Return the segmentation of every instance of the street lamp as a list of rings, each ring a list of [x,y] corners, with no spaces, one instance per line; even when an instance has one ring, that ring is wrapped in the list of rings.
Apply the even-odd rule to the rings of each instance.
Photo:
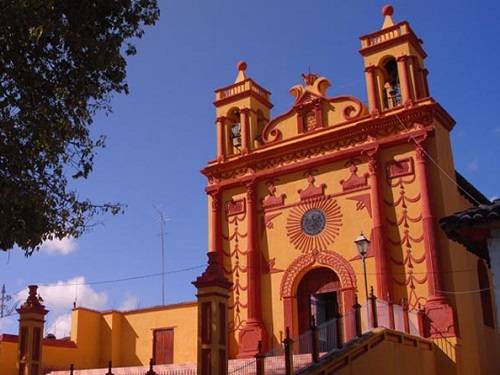
[[[364,235],[361,231],[359,236],[353,241],[356,245],[359,254],[362,260],[363,264],[364,277],[365,291],[366,298],[367,316],[369,313],[369,308],[368,310],[369,302],[368,304],[369,299],[368,290],[367,273],[366,268],[366,257],[367,255],[370,242]],[[369,315],[368,318],[369,320]]]

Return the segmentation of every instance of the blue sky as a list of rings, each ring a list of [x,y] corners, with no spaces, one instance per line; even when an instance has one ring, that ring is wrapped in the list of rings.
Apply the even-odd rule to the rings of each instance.
[[[272,92],[273,116],[287,110],[292,102],[287,89],[301,81],[300,74],[310,69],[331,79],[330,95],[350,94],[367,100],[358,37],[382,27],[381,1],[296,0],[252,1],[219,0],[205,1],[160,1],[161,19],[156,26],[147,30],[144,38],[137,43],[138,55],[129,59],[128,78],[131,94],[113,98],[113,114],[96,116],[93,132],[107,135],[107,148],[99,151],[94,172],[87,181],[78,184],[81,196],[93,198],[96,202],[118,201],[128,205],[124,215],[100,217],[101,224],[77,240],[50,246],[27,260],[19,250],[0,254],[0,280],[12,294],[29,284],[82,283],[161,272],[159,221],[154,206],[160,208],[169,218],[166,229],[166,272],[204,265],[207,246],[207,206],[204,191],[205,181],[199,170],[215,156],[214,89],[232,83],[236,74],[235,64],[240,60],[248,61],[248,75]],[[500,195],[497,145],[500,140],[500,126],[495,111],[500,100],[498,36],[500,32],[499,5],[493,1],[393,1],[395,21],[408,20],[417,34],[424,41],[431,94],[457,121],[452,137],[456,167],[488,197]],[[45,288],[43,292],[49,308],[48,325],[60,335],[67,333],[67,315],[76,296],[80,305],[99,309],[141,307],[159,304],[161,300],[161,278],[153,277],[117,283]],[[194,289],[190,283],[203,269],[198,269],[166,275],[166,299],[168,303],[194,299]],[[0,320],[0,331],[16,333],[16,322],[13,318]]]

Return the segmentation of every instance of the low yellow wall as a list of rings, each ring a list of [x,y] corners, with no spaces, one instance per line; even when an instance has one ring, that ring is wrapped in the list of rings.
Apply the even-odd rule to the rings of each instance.
[[[116,311],[100,312],[79,308],[73,310],[71,339],[77,344],[79,355],[75,363],[75,368],[87,368],[106,367],[109,360],[113,361],[113,366],[147,366],[153,355],[153,333],[155,329],[174,328],[174,363],[196,362],[197,322],[197,302],[184,303],[123,312]]]
[[[82,308],[73,309],[72,315],[71,342],[64,342],[60,340],[55,340],[51,342],[44,340],[43,351],[43,369],[48,370],[64,370],[69,368],[70,364],[74,364],[76,369],[102,368],[107,367],[108,361],[112,360],[114,367],[137,366],[147,366],[153,355],[153,333],[155,329],[166,328],[174,328],[174,363],[196,362],[197,348],[197,306],[196,302],[178,304],[123,312],[116,311],[100,312]],[[0,341],[0,375],[17,375],[17,336],[11,335],[5,335],[4,339]]]
[[[77,363],[79,353],[77,347],[72,347],[70,342],[58,344],[55,342],[61,342],[57,340],[52,344],[45,343],[43,346],[42,357],[43,369],[46,373],[47,370],[65,370],[69,369],[70,363]],[[17,341],[12,341],[0,341],[0,375],[17,375],[17,353],[18,345]]]
[[[338,375],[371,374],[442,375],[457,374],[456,364],[447,357],[432,341],[385,329],[376,329],[370,337],[365,337],[358,342],[348,346],[334,356],[321,362],[319,366],[307,372],[307,374],[315,374],[334,373]]]

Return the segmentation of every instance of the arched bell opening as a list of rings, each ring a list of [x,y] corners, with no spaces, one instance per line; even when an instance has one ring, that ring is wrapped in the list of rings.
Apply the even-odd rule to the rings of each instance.
[[[228,151],[228,155],[233,155],[241,153],[242,140],[241,135],[241,113],[239,108],[232,108],[228,113],[226,117],[226,148]]]
[[[383,80],[382,90],[383,96],[383,103],[384,109],[391,109],[400,105],[401,105],[401,91],[400,80],[398,72],[398,67],[396,59],[391,56],[385,59],[384,59],[381,65],[381,69]]]

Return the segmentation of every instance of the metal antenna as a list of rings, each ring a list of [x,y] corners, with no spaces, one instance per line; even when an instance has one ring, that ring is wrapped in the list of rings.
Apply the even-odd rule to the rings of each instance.
[[[5,285],[4,283],[1,290],[0,305],[0,317],[2,318],[5,316],[10,314],[10,311],[7,311],[7,304],[12,298],[11,296],[6,294],[6,290]]]
[[[158,214],[160,219],[160,227],[161,249],[161,255],[162,277],[162,305],[165,305],[165,235],[165,225],[167,220],[169,220],[170,219],[165,219],[164,213],[156,207],[154,207]]]

